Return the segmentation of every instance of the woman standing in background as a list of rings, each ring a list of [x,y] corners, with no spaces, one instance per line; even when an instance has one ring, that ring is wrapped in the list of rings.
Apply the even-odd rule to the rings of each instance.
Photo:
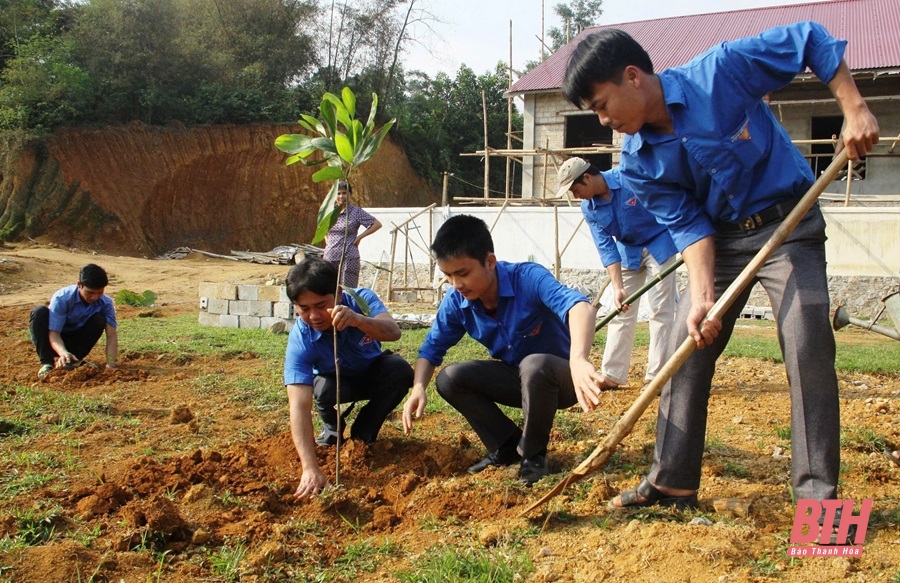
[[[353,189],[347,180],[339,180],[338,185],[336,206],[343,209],[336,222],[326,235],[326,246],[324,252],[324,259],[338,267],[341,260],[341,243],[344,239],[345,233],[345,226],[349,220],[349,225],[346,231],[346,248],[342,272],[340,274],[340,282],[342,286],[353,288],[358,286],[359,273],[361,264],[358,246],[361,240],[377,231],[383,226],[376,218],[359,207],[351,204],[349,199]],[[366,227],[363,232],[357,235],[360,227]]]

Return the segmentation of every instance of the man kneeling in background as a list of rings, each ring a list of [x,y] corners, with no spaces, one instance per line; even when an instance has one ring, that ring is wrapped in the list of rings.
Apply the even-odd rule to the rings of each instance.
[[[99,265],[87,264],[81,268],[77,283],[63,288],[54,293],[48,305],[36,306],[30,314],[30,334],[41,364],[38,375],[43,377],[55,368],[73,369],[84,364],[84,358],[90,353],[102,334],[106,332],[106,368],[115,368],[118,348],[116,313],[113,300],[104,294],[108,281],[107,273]]]

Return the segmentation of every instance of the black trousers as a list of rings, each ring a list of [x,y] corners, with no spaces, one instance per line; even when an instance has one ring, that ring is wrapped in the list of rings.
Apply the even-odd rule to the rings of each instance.
[[[499,361],[478,360],[455,363],[444,367],[438,375],[436,385],[438,393],[466,418],[489,452],[493,452],[515,437],[520,436],[517,448],[518,453],[526,458],[546,453],[556,411],[578,404],[568,360],[551,354],[532,354],[523,359],[518,368]],[[523,409],[524,425],[521,430],[500,408],[498,404]]]
[[[413,369],[405,359],[386,350],[369,367],[364,374],[352,376],[341,374],[341,404],[367,400],[367,404],[361,408],[351,428],[351,438],[370,443],[375,441],[386,418],[402,401],[413,384]],[[316,375],[313,385],[317,410],[322,421],[333,429],[337,428],[338,414],[335,408],[336,400],[336,386],[335,375]]]
[[[79,359],[83,359],[88,355],[104,332],[106,325],[105,316],[101,313],[97,313],[88,320],[84,326],[75,330],[61,333],[62,339],[67,349]],[[35,306],[30,315],[30,334],[41,364],[54,365],[55,359],[58,355],[51,345],[49,339],[49,309],[45,306]]]

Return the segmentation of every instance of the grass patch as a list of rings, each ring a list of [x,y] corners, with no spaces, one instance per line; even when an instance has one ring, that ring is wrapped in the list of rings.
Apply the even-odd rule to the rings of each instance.
[[[723,467],[723,470],[726,475],[730,475],[739,478],[746,478],[750,476],[750,471],[746,468],[740,465],[729,462],[726,462]]]
[[[786,441],[790,441],[791,437],[791,429],[790,425],[775,425],[774,429],[776,436],[781,440]]]
[[[14,418],[18,427],[25,426],[20,435],[28,435],[39,431],[38,427],[44,415],[53,416],[54,421],[43,426],[47,432],[62,432],[70,430],[86,428],[100,417],[108,417],[111,413],[111,398],[107,397],[92,398],[81,394],[72,394],[21,385],[16,385],[2,407],[2,414]]]
[[[251,353],[262,359],[283,362],[287,341],[287,335],[272,334],[264,330],[254,330],[200,326],[195,315],[183,315],[170,318],[131,318],[123,320],[120,324],[120,336],[128,338],[128,347],[130,351],[183,356],[199,356]]]
[[[407,583],[443,583],[460,582],[485,583],[509,583],[522,580],[533,571],[533,565],[526,553],[510,547],[498,547],[490,549],[470,548],[455,548],[441,547],[428,549],[424,554],[426,558],[416,562],[420,565],[415,571],[402,571],[395,574],[398,579]]]
[[[224,545],[218,549],[216,553],[209,556],[209,560],[213,573],[223,580],[229,583],[237,583],[241,578],[242,570],[240,566],[241,562],[247,554],[247,550],[243,542],[232,545]]]
[[[17,510],[12,513],[15,525],[14,534],[7,534],[0,542],[0,553],[29,546],[39,546],[51,540],[57,532],[57,525],[64,520],[61,508],[55,505],[48,508],[30,508],[23,510]]]
[[[341,556],[335,561],[335,567],[343,577],[352,577],[362,572],[370,573],[375,571],[378,566],[380,557],[395,556],[400,553],[400,548],[393,542],[386,540],[379,544],[375,544],[367,539],[359,542],[348,545]]]
[[[882,435],[877,433],[869,427],[864,426],[841,427],[841,438],[840,442],[842,448],[851,448],[864,453],[884,450],[887,446],[887,439]]]

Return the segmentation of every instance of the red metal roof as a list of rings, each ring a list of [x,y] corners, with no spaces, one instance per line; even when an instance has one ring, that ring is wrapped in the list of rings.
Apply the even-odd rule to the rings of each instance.
[[[586,28],[570,42],[513,84],[508,93],[560,89],[570,54],[576,45],[588,34],[606,28],[618,28],[630,33],[648,52],[657,71],[685,63],[696,55],[721,42],[754,35],[768,28],[805,20],[813,20],[822,24],[836,37],[849,40],[845,58],[851,70],[870,70],[900,67],[900,0],[830,0],[815,3],[770,7],[648,20]]]

